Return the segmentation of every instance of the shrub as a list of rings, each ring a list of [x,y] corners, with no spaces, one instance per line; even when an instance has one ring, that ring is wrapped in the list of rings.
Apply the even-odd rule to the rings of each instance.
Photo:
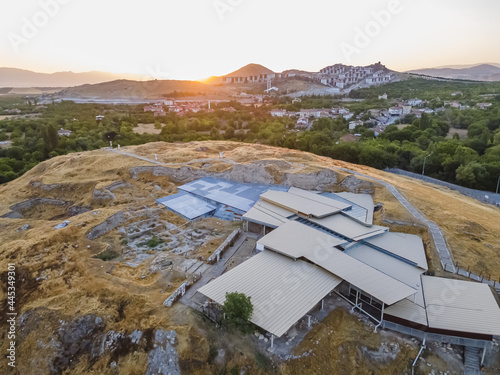
[[[119,254],[113,250],[108,249],[96,255],[96,257],[104,261],[108,261],[116,258],[120,255]]]

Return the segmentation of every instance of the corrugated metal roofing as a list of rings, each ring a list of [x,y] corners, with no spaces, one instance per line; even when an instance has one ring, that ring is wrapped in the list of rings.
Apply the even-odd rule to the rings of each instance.
[[[226,293],[237,292],[250,296],[254,309],[251,321],[255,324],[280,338],[285,333],[332,290],[341,283],[341,279],[314,265],[304,261],[295,261],[287,257],[268,251],[263,251],[199,289],[199,292],[220,304],[224,304]]]
[[[434,328],[454,331],[467,332],[489,335],[500,335],[500,309],[495,299],[489,286],[481,283],[426,276],[422,276],[423,288],[429,327]]]
[[[351,204],[361,207],[367,210],[367,223],[372,224],[373,218],[374,208],[374,204],[372,196],[368,194],[359,194],[347,192],[341,192],[335,194],[339,197],[345,199]]]
[[[334,247],[345,242],[320,231],[294,221],[289,221],[262,238],[257,242],[268,248],[296,259],[303,257],[343,279],[383,302],[389,305],[414,294],[417,290],[342,252]]]
[[[410,297],[408,299],[420,306],[425,308],[423,296],[421,276],[424,270],[404,262],[389,255],[385,254],[366,245],[360,244],[355,244],[355,245],[346,249],[345,253],[354,258],[409,286],[415,289],[417,293]]]
[[[289,221],[279,227],[260,239],[258,243],[270,249],[296,259],[303,257],[313,257],[317,254],[322,254],[334,247],[345,243],[346,241],[329,235],[295,221]]]
[[[362,262],[352,257],[337,249],[333,249],[330,253],[324,256],[320,259],[308,258],[308,259],[360,289],[388,305],[391,305],[403,299],[415,294],[417,290]]]
[[[314,192],[293,187],[288,190],[289,193],[306,198],[310,200],[344,210],[351,208],[352,204],[349,202],[345,201],[333,200],[330,198]]]
[[[287,192],[269,190],[259,197],[263,200],[269,202],[283,208],[287,209],[296,213],[301,213],[308,216],[313,216],[319,218],[334,214],[340,212],[345,205],[336,205],[336,201],[328,199],[332,204],[327,204],[298,195]],[[325,197],[317,196],[326,199]]]
[[[265,202],[259,201],[246,213],[242,217],[243,219],[264,225],[275,228],[287,222],[288,220],[287,218],[277,213],[275,208],[279,209],[279,207],[272,205],[268,204],[268,206],[272,206],[274,209],[270,209],[261,203],[267,203]],[[290,214],[294,214],[288,211],[284,210]]]
[[[371,225],[373,222],[373,201],[370,195],[364,194],[356,194],[350,193],[348,194],[368,196],[366,200],[371,200],[371,210],[368,209],[347,199],[340,195],[341,193],[322,193],[321,195],[340,202],[343,202],[350,205],[351,208],[344,210],[343,213],[355,219],[367,224]]]
[[[385,311],[386,314],[406,320],[410,321],[426,326],[428,326],[426,309],[406,299],[403,300],[398,302],[393,305],[386,308]]]
[[[190,220],[197,218],[201,216],[208,215],[216,210],[216,206],[213,205],[191,194],[181,191],[181,192],[165,197],[156,200],[157,203],[161,204],[185,217]]]
[[[206,177],[181,186],[178,189],[200,196],[218,203],[231,206],[244,211],[248,211],[259,199],[259,196],[269,190],[282,191],[286,191],[289,189],[285,186],[242,183],[211,177]]]
[[[354,241],[358,241],[362,239],[372,237],[384,233],[390,229],[386,227],[373,225],[368,227],[343,215],[333,215],[321,219],[315,218],[308,218],[308,220],[316,224],[320,225]]]
[[[422,240],[419,236],[410,234],[390,232],[387,232],[378,236],[364,240],[366,242],[412,262],[419,266],[419,267],[427,271],[428,267],[425,252]]]

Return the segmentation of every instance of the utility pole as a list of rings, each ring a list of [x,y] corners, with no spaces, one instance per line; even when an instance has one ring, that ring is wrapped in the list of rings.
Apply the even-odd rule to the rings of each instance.
[[[498,178],[496,190],[496,194],[498,194],[500,182],[500,175]]]

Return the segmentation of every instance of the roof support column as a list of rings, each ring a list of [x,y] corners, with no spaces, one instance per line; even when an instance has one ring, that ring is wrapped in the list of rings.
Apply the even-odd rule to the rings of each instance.
[[[356,290],[356,297],[354,306],[352,307],[352,311],[354,311],[356,307],[358,307],[359,296],[359,292],[360,291]]]
[[[310,329],[311,325],[311,316],[309,315],[307,316],[308,320],[308,326]]]
[[[324,299],[322,299],[321,302],[321,310],[324,310]]]
[[[379,324],[376,325],[375,328],[374,332],[376,333],[377,332],[377,328],[382,325],[384,314],[385,303],[383,301],[382,305],[381,316]]]
[[[486,344],[483,349],[483,351],[481,361],[481,368],[484,364],[484,363],[486,352],[487,348],[486,350]]]
[[[274,348],[274,336],[272,333],[271,338],[271,349]]]

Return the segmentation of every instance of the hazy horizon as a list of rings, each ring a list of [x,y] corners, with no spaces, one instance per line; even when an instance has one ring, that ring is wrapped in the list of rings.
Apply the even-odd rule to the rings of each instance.
[[[167,79],[200,79],[227,74],[249,63],[261,64],[277,72],[289,69],[317,70],[334,63],[365,65],[380,61],[391,69],[399,71],[455,65],[470,65],[485,62],[500,62],[500,51],[492,47],[495,43],[483,43],[500,33],[500,25],[495,19],[500,10],[500,3],[492,0],[475,2],[460,0],[443,0],[437,4],[429,0],[416,1],[408,0],[373,1],[363,0],[347,4],[313,0],[306,3],[280,0],[269,3],[259,0],[194,0],[188,3],[148,0],[138,3],[130,1],[109,1],[105,3],[92,0],[82,3],[71,0],[27,0],[21,3],[0,3],[0,26],[4,36],[0,42],[2,53],[0,65],[46,73],[65,71],[82,72],[97,71]]]

